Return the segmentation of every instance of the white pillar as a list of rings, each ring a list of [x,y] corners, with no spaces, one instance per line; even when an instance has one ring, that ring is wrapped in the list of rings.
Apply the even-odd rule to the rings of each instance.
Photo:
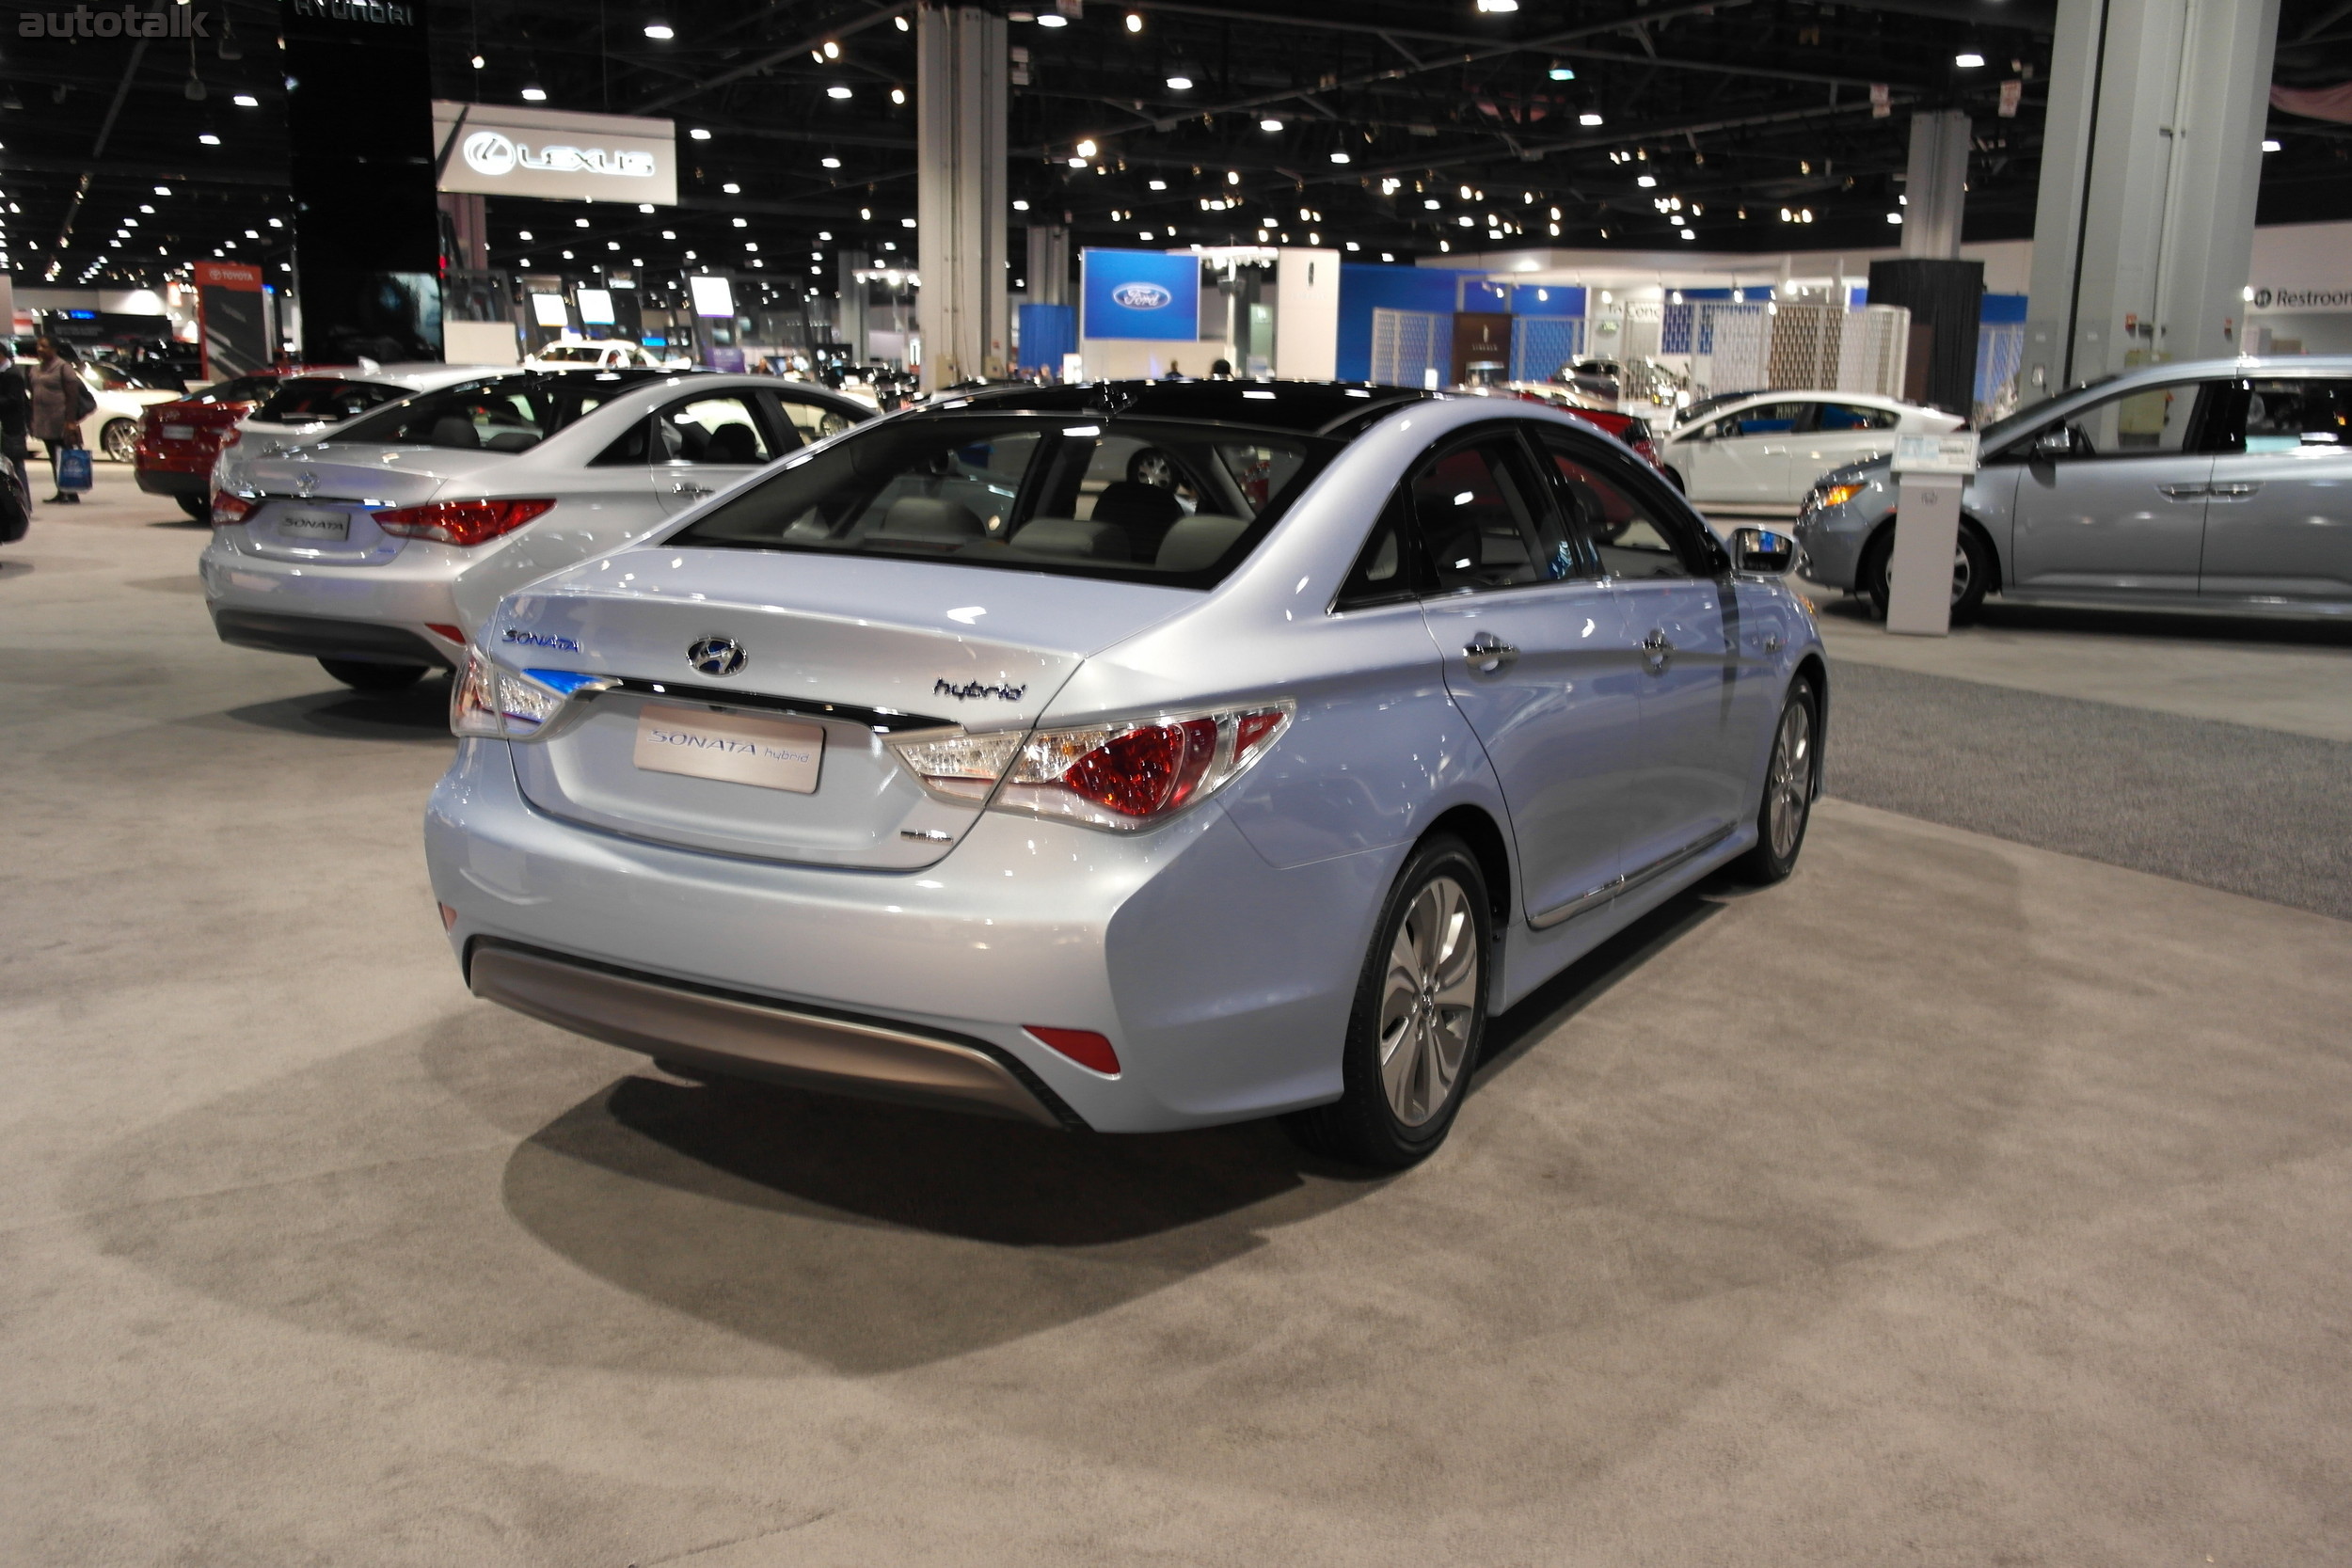
[[[2060,0],[2054,48],[2021,394],[2030,403],[2098,375],[2141,363],[2229,356],[2242,352],[2243,291],[2247,280],[2280,0]]]
[[[921,280],[916,317],[923,343],[922,388],[930,391],[961,380],[1006,374],[1009,344],[1006,204],[1007,46],[1005,19],[972,7],[925,6],[917,16],[918,254]]]
[[[1915,113],[1912,119],[1900,254],[1915,259],[1955,260],[1959,257],[1971,128],[1968,116],[1962,110]]]
[[[1338,249],[1281,248],[1278,254],[1274,374],[1295,380],[1327,380],[1335,378],[1342,256]]]

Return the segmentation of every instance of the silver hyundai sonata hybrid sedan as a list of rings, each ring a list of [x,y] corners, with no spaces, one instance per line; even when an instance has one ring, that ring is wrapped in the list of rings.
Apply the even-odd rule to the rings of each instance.
[[[1805,605],[1782,582],[1794,542],[1752,529],[1724,546],[1654,470],[1588,424],[1542,407],[1329,384],[1133,383],[984,391],[877,422],[800,454],[652,536],[515,592],[483,626],[453,694],[460,748],[426,815],[430,870],[453,945],[478,995],[685,1068],[977,1107],[1057,1127],[1150,1132],[1283,1114],[1314,1148],[1378,1166],[1410,1164],[1442,1140],[1478,1060],[1485,1020],[1677,890],[1729,863],[1766,882],[1789,873],[1819,786],[1826,664]]]

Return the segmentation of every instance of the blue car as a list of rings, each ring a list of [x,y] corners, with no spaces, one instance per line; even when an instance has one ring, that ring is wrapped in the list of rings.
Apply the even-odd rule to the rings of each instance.
[[[984,1110],[1054,1127],[1143,1132],[1281,1115],[1312,1148],[1373,1166],[1406,1165],[1442,1141],[1470,1081],[1486,1019],[1677,891],[1727,864],[1761,882],[1790,873],[1819,786],[1826,661],[1804,603],[1781,580],[1795,556],[1788,536],[1745,530],[1724,545],[1647,464],[1566,412],[1382,387],[1212,381],[1002,388],[948,398],[806,447],[642,540],[512,593],[479,631],[453,695],[459,751],[426,816],[430,869],[453,946],[478,995],[680,1068]]]

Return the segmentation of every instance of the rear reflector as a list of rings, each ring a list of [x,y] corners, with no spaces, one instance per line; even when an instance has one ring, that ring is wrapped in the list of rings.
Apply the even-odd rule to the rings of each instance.
[[[439,903],[437,907],[445,931],[453,929],[457,918],[457,911],[445,903]]]
[[[1057,1052],[1080,1065],[1105,1075],[1118,1076],[1120,1067],[1112,1043],[1102,1034],[1091,1031],[1025,1025],[1026,1032]]]
[[[454,625],[427,623],[427,629],[438,636],[451,642],[463,645],[467,640],[463,630]]]

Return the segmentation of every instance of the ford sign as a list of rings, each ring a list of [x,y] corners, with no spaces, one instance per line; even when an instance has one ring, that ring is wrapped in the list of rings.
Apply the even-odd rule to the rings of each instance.
[[[1168,307],[1172,301],[1172,294],[1168,289],[1149,282],[1130,282],[1113,289],[1111,298],[1121,308],[1137,310],[1155,310]]]

